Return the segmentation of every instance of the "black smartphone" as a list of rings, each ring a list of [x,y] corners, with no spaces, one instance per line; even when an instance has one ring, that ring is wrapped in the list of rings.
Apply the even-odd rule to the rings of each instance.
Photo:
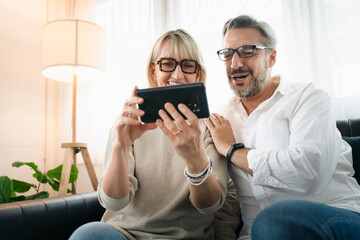
[[[151,88],[141,89],[136,90],[136,95],[143,98],[144,102],[138,107],[146,113],[141,117],[141,121],[145,123],[155,122],[157,119],[161,119],[157,112],[161,109],[165,109],[164,108],[165,103],[170,102],[177,108],[178,104],[182,103],[186,105],[198,118],[205,118],[209,117],[209,111],[207,99],[205,85],[201,82],[196,83],[186,84]]]

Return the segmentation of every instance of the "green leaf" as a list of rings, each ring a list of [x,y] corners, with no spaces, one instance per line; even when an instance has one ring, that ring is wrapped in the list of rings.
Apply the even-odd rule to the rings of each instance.
[[[21,196],[10,197],[10,202],[24,201],[25,200],[25,196],[23,195],[19,195]]]
[[[57,167],[48,171],[46,174],[53,179],[55,178],[56,179],[60,181],[61,180],[61,176],[62,168],[63,165],[61,165]]]
[[[37,179],[40,183],[47,183],[47,179],[45,178],[44,174],[40,172],[37,172],[33,174],[33,177]]]
[[[17,167],[17,168],[21,166],[26,165],[32,168],[35,172],[33,175],[33,177],[37,179],[40,183],[47,183],[49,181],[47,177],[45,177],[43,173],[39,170],[37,165],[35,163],[31,162],[21,162],[17,161],[12,164],[13,167]]]
[[[1,176],[0,179],[0,203],[6,203],[10,201],[10,197],[13,191],[13,183],[11,179],[6,176]]]
[[[29,191],[29,190],[32,186],[36,191],[37,187],[35,184],[28,183],[26,182],[13,179],[12,182],[13,180],[13,190],[14,192],[23,193]]]
[[[78,177],[79,170],[78,169],[75,165],[72,165],[71,169],[70,180],[69,178],[69,183],[72,183],[76,181]]]
[[[50,185],[53,181],[53,179],[46,174],[39,172],[37,172],[33,174],[33,177],[37,179],[40,183],[48,183],[49,181]]]
[[[59,191],[59,187],[60,183],[58,181],[54,180],[53,183],[49,183],[50,185],[53,189],[53,190],[58,191]]]
[[[49,193],[45,191],[41,191],[43,192],[40,192],[36,194],[28,196],[25,197],[25,200],[29,200],[40,199],[47,198],[49,197]]]
[[[54,179],[54,183],[52,184],[50,184],[53,189],[53,190],[58,191],[59,191],[60,182],[59,182],[55,180]],[[71,189],[67,189],[67,193],[72,193]]]
[[[57,167],[51,170],[50,170],[46,173],[50,178],[54,178],[60,181],[61,180],[61,176],[62,170],[63,165],[61,165]],[[78,172],[79,172],[77,167],[73,164],[72,163],[70,176],[69,180],[69,183],[72,183],[76,181],[78,177]]]
[[[49,184],[53,184],[54,182],[54,180],[46,174],[44,175],[49,183]]]
[[[39,171],[38,166],[33,162],[23,162],[15,161],[12,165],[13,167],[17,167],[17,168],[21,166],[26,165],[30,167],[36,171]]]

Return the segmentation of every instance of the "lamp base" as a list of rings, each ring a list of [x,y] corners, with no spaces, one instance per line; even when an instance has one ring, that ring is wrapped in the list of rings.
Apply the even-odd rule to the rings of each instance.
[[[92,162],[87,148],[87,144],[85,143],[78,143],[74,142],[70,143],[62,143],[60,147],[65,148],[65,154],[62,171],[60,184],[59,189],[59,196],[63,196],[67,195],[67,189],[69,181],[71,171],[71,167],[73,161],[76,166],[76,153],[81,152],[83,159],[85,164],[93,187],[96,192],[97,189],[98,181],[96,176]]]

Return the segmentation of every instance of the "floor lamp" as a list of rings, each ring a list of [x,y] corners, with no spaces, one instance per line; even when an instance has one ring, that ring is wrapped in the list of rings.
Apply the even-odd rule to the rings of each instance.
[[[67,194],[68,185],[71,169],[72,161],[76,166],[76,153],[81,152],[85,164],[94,190],[96,190],[98,182],[86,143],[78,143],[76,140],[76,109],[77,87],[77,82],[104,79],[105,75],[104,68],[105,70],[105,31],[97,25],[90,22],[73,19],[67,20],[58,20],[47,23],[43,29],[43,40],[42,44],[43,52],[43,67],[42,74],[48,79],[65,82],[72,82],[72,141],[67,143],[62,143],[61,147],[65,149],[65,154],[59,190],[59,196],[63,196]],[[72,192],[76,192],[74,184]]]

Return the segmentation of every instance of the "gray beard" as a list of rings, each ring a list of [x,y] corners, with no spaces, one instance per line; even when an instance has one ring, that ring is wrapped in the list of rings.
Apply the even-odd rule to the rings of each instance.
[[[230,79],[229,82],[230,88],[231,88],[236,96],[242,98],[247,98],[252,97],[259,93],[263,87],[265,83],[266,78],[266,74],[265,74],[259,78],[254,78],[254,80],[246,89],[240,90],[235,90],[232,85]]]

